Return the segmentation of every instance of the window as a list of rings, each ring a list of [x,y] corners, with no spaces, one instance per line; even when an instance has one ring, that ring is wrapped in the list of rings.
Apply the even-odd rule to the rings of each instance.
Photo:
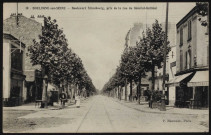
[[[189,49],[188,52],[188,64],[187,62],[188,66],[188,69],[191,68],[191,56],[192,58],[191,53],[191,49]]]
[[[190,41],[192,37],[191,32],[192,30],[191,25],[191,21],[189,21],[188,24],[188,41]]]
[[[180,45],[183,45],[183,29],[181,27],[180,32]]]
[[[181,49],[180,52],[180,70],[183,70],[183,53]]]
[[[185,64],[185,69],[188,69],[188,52],[186,50],[185,57],[185,61],[186,59]]]
[[[21,71],[24,70],[22,69],[23,65],[22,62],[23,64],[23,51],[19,52],[21,51],[16,47],[12,45],[11,48],[12,49],[11,52],[12,50],[11,57],[11,68]]]
[[[191,67],[191,49],[188,49],[187,53],[186,51],[186,69],[192,68]]]

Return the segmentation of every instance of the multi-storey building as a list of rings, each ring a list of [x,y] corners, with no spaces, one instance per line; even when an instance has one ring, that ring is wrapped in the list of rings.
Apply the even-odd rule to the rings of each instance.
[[[21,105],[22,103],[23,92],[24,82],[26,76],[24,74],[24,60],[25,44],[21,42],[16,38],[10,34],[5,31],[4,30],[3,37],[3,105],[6,106],[12,106]]]
[[[37,84],[38,84],[43,81],[40,80],[42,79],[35,79],[35,71],[36,69],[40,69],[40,66],[32,66],[31,62],[30,57],[26,55],[28,53],[28,49],[27,47],[33,44],[33,40],[39,41],[39,35],[41,35],[42,31],[42,23],[35,21],[35,17],[33,16],[30,17],[32,18],[28,18],[22,15],[23,14],[18,14],[18,16],[15,14],[11,14],[11,16],[3,21],[3,30],[14,36],[14,37],[18,39],[26,45],[26,51],[23,52],[24,62],[23,69],[23,74],[26,75],[26,76],[23,87],[22,100],[23,102],[28,101],[35,100],[36,88],[35,80],[37,80]],[[40,87],[40,88],[38,88],[36,89],[41,91],[36,93],[41,93],[42,88],[39,86],[42,86],[40,85],[36,85]],[[38,19],[43,19],[40,15]]]
[[[197,13],[197,7],[194,7],[191,11],[180,20],[176,25],[177,32],[176,41],[176,73],[175,78],[169,81],[168,84],[176,87],[175,105],[177,106],[204,107],[208,107],[208,103],[209,69],[209,62],[208,64],[209,58],[208,37],[207,32],[208,32],[206,27],[202,26],[199,20],[199,16]]]

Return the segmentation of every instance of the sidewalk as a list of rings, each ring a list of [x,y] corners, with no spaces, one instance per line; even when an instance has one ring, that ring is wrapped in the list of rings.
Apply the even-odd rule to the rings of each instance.
[[[139,105],[137,102],[133,101],[133,102],[122,100],[120,101],[119,99],[115,98],[110,98],[117,102],[130,108],[143,112],[150,113],[165,114],[169,114],[186,115],[209,115],[209,109],[203,109],[205,110],[200,109],[196,109],[182,108],[178,108],[171,106],[166,106],[166,111],[161,111],[157,108],[152,109],[148,107],[150,106],[149,105],[148,102],[143,102]]]
[[[35,102],[30,103],[24,104],[20,106],[8,107],[3,107],[3,111],[14,110],[24,110],[33,111],[37,111],[52,110],[56,110],[61,109],[61,105],[59,101],[58,103],[56,102],[55,101],[53,105],[55,106],[48,106],[48,108],[40,108],[40,105],[35,107]],[[62,109],[64,109],[68,107],[68,106],[72,106],[75,105],[75,100],[71,100],[65,103],[65,108]],[[81,101],[82,102],[88,99],[88,98],[82,98]],[[90,98],[92,97],[88,97]]]

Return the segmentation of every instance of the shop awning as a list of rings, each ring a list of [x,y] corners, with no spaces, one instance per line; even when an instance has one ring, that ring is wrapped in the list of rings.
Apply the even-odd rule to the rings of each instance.
[[[188,87],[199,86],[209,86],[209,71],[197,71],[193,78],[189,81],[187,85]]]
[[[190,75],[192,74],[192,72],[190,73],[185,74],[178,76],[174,76],[176,77],[172,79],[166,83],[166,85],[171,86],[179,86],[179,83]]]

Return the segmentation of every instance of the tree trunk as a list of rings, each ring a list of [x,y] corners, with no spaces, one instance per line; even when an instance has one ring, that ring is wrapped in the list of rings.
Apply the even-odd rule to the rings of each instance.
[[[132,78],[130,81],[130,100],[132,103]]]
[[[120,99],[120,89],[118,85],[118,99]]]
[[[155,91],[154,90],[154,85],[155,85],[154,81],[155,81],[154,77],[154,73],[155,67],[153,63],[152,68],[152,83],[151,92]],[[152,109],[152,93],[150,97],[150,103],[149,105]]]
[[[70,98],[70,87],[68,81],[67,83],[67,93],[69,100]]]
[[[73,100],[73,92],[74,88],[73,90],[73,84],[71,84],[71,89],[70,87],[71,91],[71,100]]]
[[[139,87],[138,100],[139,105],[140,103],[140,97],[142,92],[141,87],[141,74],[139,77]]]
[[[154,91],[154,87],[155,83],[154,84],[155,78],[154,80],[155,73],[154,69],[155,71],[155,67],[156,66],[152,65],[152,79],[151,77],[152,81],[151,90]]]
[[[125,101],[127,101],[127,77],[125,80]]]
[[[120,102],[122,98],[122,86],[120,86]]]
[[[115,97],[118,98],[117,88],[115,86]]]
[[[73,95],[74,99],[75,100],[77,89],[77,84],[75,84],[74,89]]]
[[[46,75],[46,70],[44,66],[40,67],[42,68],[42,72],[43,82],[42,95],[42,101],[40,109],[41,108],[47,108],[47,87],[48,83],[47,82],[44,78]]]

